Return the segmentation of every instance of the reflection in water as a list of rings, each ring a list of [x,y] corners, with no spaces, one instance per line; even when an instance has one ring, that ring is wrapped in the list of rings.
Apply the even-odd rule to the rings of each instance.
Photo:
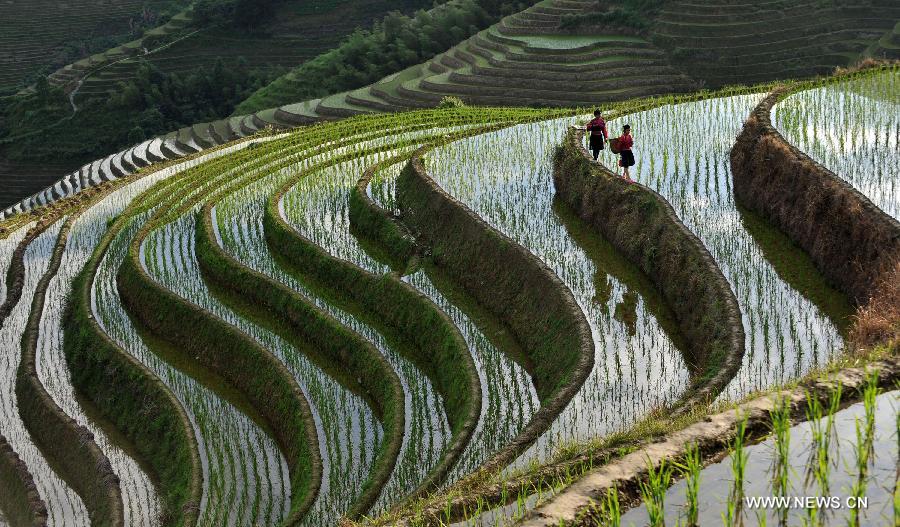
[[[751,392],[792,380],[827,362],[843,345],[840,333],[832,321],[833,314],[823,310],[807,296],[808,290],[782,277],[769,255],[748,231],[736,206],[731,186],[729,153],[744,120],[764,95],[752,94],[660,107],[611,121],[610,125],[631,124],[635,141],[635,152],[638,162],[631,176],[657,191],[669,201],[683,223],[701,239],[730,283],[739,303],[746,335],[746,348],[741,369],[723,393],[723,398],[737,399]],[[607,152],[602,159],[608,167],[616,161]],[[816,274],[809,266],[803,273]]]
[[[545,122],[521,125],[455,142],[436,149],[425,157],[427,170],[443,188],[479,215],[492,226],[529,250],[548,265],[572,292],[591,326],[595,349],[595,366],[582,388],[542,437],[512,466],[521,467],[535,460],[546,460],[556,451],[572,442],[591,440],[628,427],[654,409],[675,402],[689,383],[690,372],[667,326],[650,306],[648,290],[635,287],[629,280],[635,271],[628,263],[621,265],[625,272],[612,271],[605,266],[612,259],[587,236],[574,233],[581,230],[553,201],[552,152],[561,141],[569,124],[580,120],[567,118]],[[620,320],[615,314],[617,304],[622,304],[624,317]]]
[[[629,336],[636,336],[637,326],[637,308],[638,298],[637,294],[626,287],[626,291],[623,293],[621,301],[616,304],[614,317],[627,327]]]

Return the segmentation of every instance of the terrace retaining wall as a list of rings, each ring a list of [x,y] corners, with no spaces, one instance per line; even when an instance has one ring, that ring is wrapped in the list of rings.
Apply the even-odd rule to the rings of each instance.
[[[112,229],[105,237],[86,266],[73,283],[73,295],[68,303],[64,320],[64,350],[75,389],[98,409],[99,413],[126,437],[152,472],[165,508],[163,523],[178,526],[193,527],[197,522],[203,486],[199,450],[190,420],[175,396],[155,374],[112,341],[93,316],[91,309],[91,285],[101,259],[119,229]]]
[[[674,313],[680,329],[690,344],[690,355],[701,373],[693,381],[690,389],[681,400],[680,410],[711,401],[729,382],[740,367],[745,347],[745,336],[737,300],[727,280],[704,245],[681,221],[669,203],[656,192],[640,184],[626,182],[592,159],[582,145],[583,132],[572,128],[554,156],[554,185],[558,196],[573,209],[580,218],[597,230],[619,251],[651,279]]]
[[[4,437],[0,434],[0,509],[4,513],[6,521],[13,527],[46,527],[48,516],[46,507],[37,490],[32,476],[27,467],[12,448]]]
[[[69,217],[59,234],[48,269],[38,282],[21,345],[22,356],[16,377],[16,396],[21,417],[35,444],[45,456],[56,468],[58,473],[78,494],[84,502],[92,525],[103,526],[124,526],[124,508],[118,476],[114,472],[109,460],[96,443],[92,433],[65,413],[43,386],[37,372],[37,351],[41,320],[45,304],[47,290],[61,263],[69,230],[75,217]]]
[[[368,167],[351,192],[349,198],[349,217],[351,228],[363,238],[370,240],[385,254],[381,255],[390,265],[401,274],[410,266],[412,261],[417,257],[418,249],[413,235],[408,232],[393,214],[380,206],[369,196],[367,190],[374,173],[398,160],[394,158],[372,166]]]
[[[900,258],[900,223],[880,209],[848,183],[792,145],[772,126],[770,115],[772,107],[789,93],[786,87],[774,91],[755,108],[746,122],[731,152],[731,166],[736,200],[744,206],[762,215],[784,232],[811,257],[817,268],[827,279],[859,305],[865,304],[874,292],[883,274],[889,271]]]
[[[298,233],[278,213],[278,204],[289,186],[281,188],[269,201],[264,218],[265,234],[269,247],[279,264],[325,293],[334,301],[362,314],[364,318],[393,341],[401,343],[400,349],[432,382],[443,399],[453,438],[444,451],[440,462],[429,474],[413,495],[436,490],[445,479],[466,447],[477,425],[481,411],[481,383],[474,361],[462,336],[447,315],[426,296],[392,274],[378,276],[352,263],[335,257]]]
[[[153,224],[151,220],[136,236],[117,276],[118,288],[124,306],[139,324],[174,347],[176,352],[190,357],[227,382],[242,394],[265,422],[288,464],[291,483],[291,505],[289,514],[282,524],[291,525],[300,521],[315,501],[322,479],[322,464],[317,433],[309,404],[300,387],[285,366],[249,336],[213,314],[170,291],[151,278],[140,263],[139,246]]]
[[[17,246],[12,255],[5,279],[7,295],[0,307],[0,328],[2,328],[6,319],[20,300],[24,283],[24,254],[28,246],[32,242],[57,219],[57,215],[52,215],[30,228],[23,239]]]
[[[519,244],[497,231],[466,206],[445,192],[427,173],[422,159],[427,147],[416,152],[401,174],[397,186],[397,199],[403,214],[403,221],[415,234],[419,243],[431,250],[430,260],[485,310],[509,327],[514,338],[532,364],[529,372],[541,402],[541,408],[517,436],[481,466],[484,471],[500,470],[531,445],[546,429],[580,389],[593,367],[595,351],[590,327],[571,292],[549,267]]]
[[[221,248],[215,238],[212,213],[213,202],[204,207],[196,233],[196,252],[204,279],[211,285],[228,290],[231,295],[244,298],[242,304],[282,323],[308,347],[314,348],[309,358],[353,392],[362,395],[384,426],[384,439],[369,476],[359,494],[345,515],[356,520],[371,509],[393,472],[402,445],[405,427],[405,396],[399,378],[387,360],[368,340],[346,327],[295,291],[240,263]]]

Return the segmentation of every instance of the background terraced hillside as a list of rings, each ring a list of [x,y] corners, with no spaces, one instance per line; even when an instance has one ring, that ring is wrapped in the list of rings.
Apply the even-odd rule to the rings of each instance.
[[[436,105],[444,96],[455,96],[470,104],[524,106],[585,106],[632,97],[688,91],[699,84],[672,67],[665,53],[645,38],[628,29],[612,27],[582,27],[573,30],[561,27],[566,17],[583,15],[596,9],[597,2],[593,0],[545,0],[525,10],[510,16],[428,61],[390,75],[367,87],[280,108],[283,112],[300,116],[300,120],[331,119],[365,112],[392,111]],[[262,90],[255,97],[267,102],[290,103],[291,92],[278,84],[289,84],[289,76]],[[252,99],[238,107],[239,112],[257,109],[256,102]],[[280,89],[278,97],[261,97],[276,86]]]
[[[695,78],[714,88],[730,84],[746,84],[784,78],[799,78],[829,74],[837,67],[847,67],[866,57],[898,59],[900,54],[893,37],[900,14],[900,6],[890,1],[807,1],[789,2],[779,1],[739,2],[715,0],[710,2],[674,1],[663,3],[652,29],[652,40],[667,49],[678,66]]]
[[[374,85],[281,108],[306,120],[334,118],[363,112],[390,111],[434,105],[444,96],[456,96],[472,104],[563,106],[575,104],[588,106],[629,97],[686,91],[700,87],[716,88],[731,84],[744,84],[828,74],[836,67],[847,67],[866,57],[893,59],[900,57],[893,37],[900,14],[896,3],[884,1],[851,3],[762,1],[758,2],[600,2],[593,0],[546,0],[515,14],[431,60],[388,76]],[[239,113],[259,110],[277,103],[291,102],[291,79],[297,71],[266,87],[237,108]],[[304,98],[304,90],[293,90],[294,100]]]
[[[11,94],[35,81],[39,76],[48,74],[74,56],[102,46],[107,47],[117,39],[126,38],[142,28],[150,29],[190,3],[186,1],[170,0],[114,0],[61,2],[38,0],[34,1],[10,0],[0,4],[0,87],[0,94]]]
[[[381,0],[367,3],[365,10],[347,0],[325,2],[274,2],[270,12],[244,27],[235,27],[226,20],[190,12],[183,27],[171,27],[171,34],[151,42],[141,42],[141,50],[132,58],[108,51],[104,54],[89,57],[56,72],[50,77],[53,82],[64,82],[73,90],[72,80],[80,77],[65,72],[98,70],[86,78],[78,90],[78,100],[104,96],[116,90],[119,84],[135,79],[140,66],[145,63],[166,74],[187,75],[220,62],[227,68],[251,68],[259,71],[267,81],[334,47],[359,27],[367,27],[390,11],[407,12],[426,4],[420,0]]]
[[[62,67],[49,77],[49,83],[38,83],[34,89],[0,101],[0,179],[10,180],[0,199],[8,203],[32,191],[86,162],[177,128],[229,116],[233,107],[287,68],[303,63],[348,37],[350,43],[361,39],[361,33],[349,34],[380,21],[369,33],[382,34],[395,24],[407,24],[411,20],[403,14],[419,7],[439,6],[415,15],[429,24],[431,35],[441,34],[440,42],[418,37],[416,41],[436,52],[442,51],[472,32],[495,21],[499,13],[518,9],[519,3],[496,0],[462,1],[469,15],[462,18],[436,4],[419,0],[387,0],[362,4],[353,0],[332,0],[312,3],[293,0],[258,2],[239,0],[207,0],[181,12],[163,24],[130,41]],[[378,59],[370,53],[357,55],[356,64],[370,62],[391,71],[394,61]],[[68,166],[51,178],[42,178],[50,166]],[[416,63],[422,59],[415,54],[406,60]],[[435,10],[448,13],[443,18],[432,15]],[[390,12],[389,20],[379,20]]]

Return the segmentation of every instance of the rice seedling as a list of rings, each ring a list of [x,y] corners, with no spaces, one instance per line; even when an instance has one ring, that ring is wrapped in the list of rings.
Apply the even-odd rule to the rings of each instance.
[[[672,481],[673,470],[673,466],[664,460],[661,461],[658,467],[654,468],[648,458],[648,481],[639,483],[641,496],[649,518],[649,525],[652,527],[665,527],[665,495]]]
[[[731,501],[739,501],[743,494],[743,490],[746,470],[749,454],[745,451],[747,438],[746,434],[747,416],[739,417],[735,427],[735,436],[732,442],[731,465],[731,470],[733,478],[732,494],[736,499]]]
[[[790,488],[790,473],[791,469],[789,461],[790,443],[790,412],[789,405],[786,400],[780,398],[771,414],[773,434],[775,438],[775,457],[773,461],[773,489],[775,493],[784,496],[788,495]]]
[[[699,496],[702,462],[698,445],[695,444],[688,446],[682,462],[675,464],[682,472],[685,482],[685,527],[693,527],[698,525],[699,511]]]

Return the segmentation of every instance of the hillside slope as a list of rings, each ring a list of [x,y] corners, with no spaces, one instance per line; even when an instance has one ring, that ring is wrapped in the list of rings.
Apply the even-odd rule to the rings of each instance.
[[[636,23],[623,17],[618,3],[589,0],[546,0],[507,18],[433,59],[389,76],[368,87],[280,107],[277,116],[291,124],[338,118],[361,113],[434,106],[445,96],[456,96],[470,104],[552,106],[592,105],[631,97],[687,91],[701,86],[716,87],[826,74],[870,56],[892,59],[900,57],[897,35],[900,5],[882,0],[856,0],[850,3],[765,1],[741,3],[730,0],[660,2],[659,12],[630,12],[630,17],[645,16]],[[288,82],[280,80],[279,92],[288,90]],[[571,24],[573,19],[585,20],[580,24]],[[254,108],[245,104],[238,108]]]
[[[142,26],[153,25],[161,12],[176,9],[190,2],[173,0],[72,0],[65,2],[46,0],[8,0],[0,3],[0,93],[13,92],[32,82],[37,76],[72,51],[68,48],[88,48],[93,40],[102,40],[139,31]]]
[[[471,104],[514,106],[583,106],[641,96],[688,91],[699,84],[672,66],[664,52],[647,39],[620,28],[592,28],[573,31],[561,28],[564,16],[588,13],[596,7],[595,0],[544,0],[525,10],[510,16],[428,61],[387,77],[370,86],[313,101],[283,106],[276,113],[277,118],[292,123],[339,118],[360,113],[398,110],[436,105],[444,96],[456,96]]]
[[[94,71],[85,77],[83,85],[77,90],[79,98],[101,97],[116,89],[120,82],[127,82],[135,78],[142,63],[150,63],[164,73],[186,75],[220,61],[230,68],[242,61],[259,71],[269,72],[276,76],[332,48],[357,28],[366,27],[392,10],[408,11],[426,4],[425,0],[375,0],[367,3],[364,10],[351,0],[336,0],[314,3],[289,0],[274,4],[273,11],[252,28],[237,28],[218,19],[208,22],[192,19],[186,27],[172,28],[166,38],[160,37],[158,45],[130,44],[130,48],[111,50],[68,66],[55,73],[55,78],[71,83],[73,76],[68,73]]]
[[[889,0],[811,1],[790,2],[764,1],[741,3],[728,0],[676,0],[665,3],[652,29],[651,40],[670,51],[675,63],[695,78],[700,79],[710,88],[731,84],[744,84],[783,78],[799,78],[832,73],[835,67],[846,67],[866,56],[891,59],[900,57],[893,33],[900,17],[900,4]]]

